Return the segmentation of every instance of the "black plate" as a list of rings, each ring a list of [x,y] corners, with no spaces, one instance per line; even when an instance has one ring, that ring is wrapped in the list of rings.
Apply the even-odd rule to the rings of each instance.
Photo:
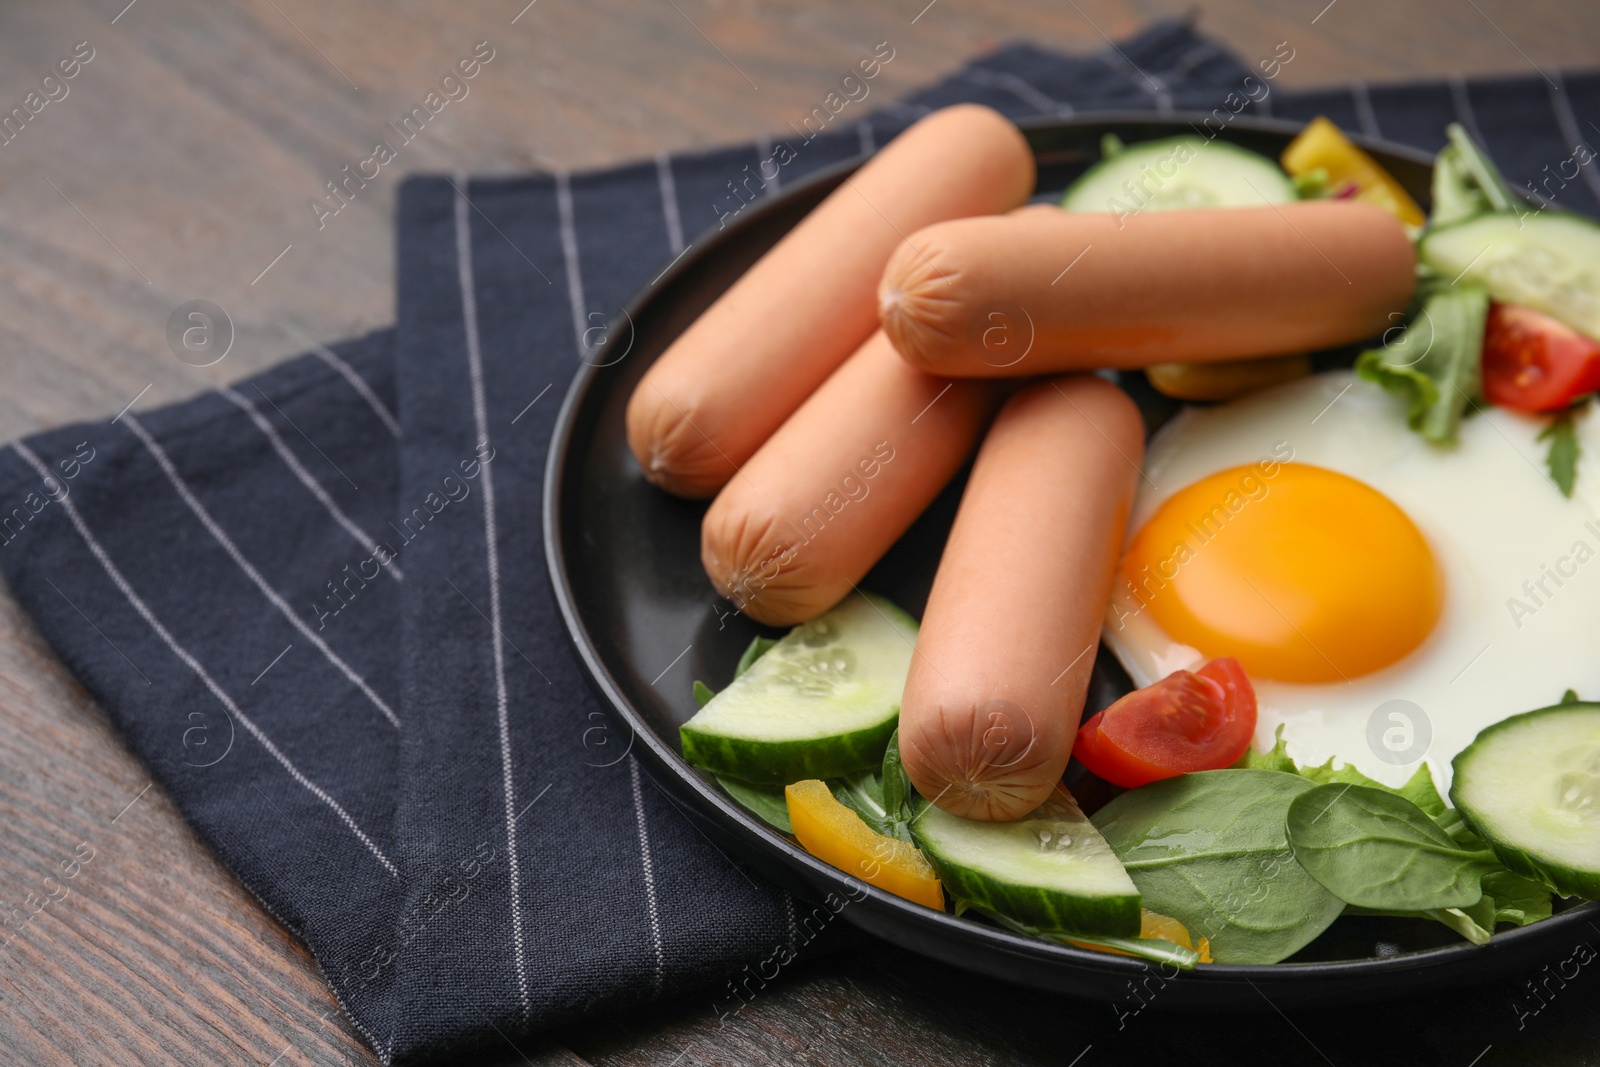
[[[870,887],[815,859],[733,803],[680,756],[677,727],[696,710],[690,682],[726,683],[742,650],[762,628],[739,616],[714,591],[699,564],[699,523],[705,504],[676,499],[647,484],[625,444],[624,408],[632,389],[649,364],[749,266],[860,164],[859,158],[818,173],[758,207],[750,206],[726,230],[701,237],[672,270],[635,296],[568,392],[549,453],[544,508],[545,551],[558,603],[585,666],[645,769],[719,847],[797,893],[817,899],[833,890],[867,894],[841,912],[851,923],[911,950],[994,977],[1049,991],[1112,1001],[1145,964],[1014,935],[980,922],[938,913]],[[1600,906],[1589,904],[1474,947],[1439,925],[1413,920],[1343,919],[1291,962],[1268,966],[1208,965],[1169,985],[1167,1004],[1259,1008],[1262,992],[1281,1005],[1382,999],[1396,993],[1526,972],[1580,940]],[[1098,157],[1101,136],[1112,131],[1130,143],[1196,131],[1205,116],[1109,113],[1024,126],[1038,162],[1040,190],[1060,189]],[[861,584],[920,614],[960,490],[953,485]],[[1406,147],[1361,141],[1421,203],[1427,203],[1431,160]],[[1297,123],[1235,118],[1220,137],[1275,158],[1300,127]],[[1127,689],[1127,678],[1104,653],[1096,666],[1089,713]],[[1126,383],[1156,425],[1172,408],[1133,375]]]

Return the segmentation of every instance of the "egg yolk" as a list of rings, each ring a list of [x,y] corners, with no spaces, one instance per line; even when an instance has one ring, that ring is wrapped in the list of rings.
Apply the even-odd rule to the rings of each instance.
[[[1307,464],[1264,462],[1217,472],[1169,497],[1134,537],[1122,561],[1110,625],[1144,611],[1169,636],[1211,658],[1233,655],[1253,677],[1299,683],[1343,682],[1390,665],[1420,645],[1439,620],[1444,595],[1440,570],[1423,535],[1399,507],[1372,487],[1340,473]]]

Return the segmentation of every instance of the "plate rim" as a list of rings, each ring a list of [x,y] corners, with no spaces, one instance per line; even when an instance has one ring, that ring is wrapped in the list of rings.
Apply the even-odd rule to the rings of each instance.
[[[575,602],[562,535],[562,498],[579,415],[603,371],[617,362],[595,363],[583,360],[566,392],[547,447],[541,505],[541,531],[550,586],[569,639],[608,714],[628,726],[631,738],[625,759],[642,739],[651,777],[666,777],[687,788],[728,827],[770,858],[799,871],[814,890],[821,884],[855,902],[870,901],[895,921],[931,937],[976,940],[989,949],[1099,972],[1113,980],[1147,973],[1147,962],[1063,945],[979,924],[902,899],[826,864],[772,830],[704,780],[655,730],[631,702],[604,662]],[[1477,954],[1539,943],[1576,944],[1579,938],[1562,936],[1600,912],[1600,902],[1586,902],[1540,922],[1496,934],[1485,946],[1465,941],[1379,958],[1251,964],[1214,963],[1183,975],[1185,982],[1218,986],[1253,984],[1256,980],[1307,983],[1333,978],[1392,978],[1414,972],[1450,967]],[[856,170],[869,156],[859,154],[815,171],[743,213],[725,228],[702,231],[668,268],[632,294],[612,323],[636,321],[640,312],[674,281],[804,194]],[[1025,134],[1041,135],[1058,130],[1097,126],[1161,127],[1204,122],[1209,112],[1084,111],[1067,118],[1038,117],[1014,121]],[[1236,128],[1253,133],[1294,134],[1305,127],[1304,121],[1235,115],[1218,137]],[[1357,145],[1431,167],[1432,155],[1410,146],[1350,133]],[[894,942],[909,951],[931,955],[918,945]]]

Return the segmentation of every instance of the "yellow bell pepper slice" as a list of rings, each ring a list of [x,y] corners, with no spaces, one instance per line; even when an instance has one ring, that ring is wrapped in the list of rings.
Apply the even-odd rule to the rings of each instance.
[[[1423,212],[1402,186],[1369,155],[1351,142],[1335,124],[1325,117],[1319,116],[1306,126],[1281,155],[1280,162],[1286,172],[1298,178],[1321,168],[1326,172],[1330,189],[1336,191],[1353,185],[1357,191],[1353,199],[1372,204],[1390,212],[1406,225],[1420,227],[1426,221]]]
[[[1309,376],[1312,370],[1311,360],[1305,353],[1239,360],[1198,363],[1176,363],[1154,364],[1145,368],[1147,379],[1156,390],[1170,397],[1186,400],[1215,401],[1230,400],[1255,391]]]
[[[822,780],[807,780],[786,786],[785,796],[794,836],[810,854],[837,868],[896,895],[941,911],[945,910],[941,884],[922,852],[908,843],[876,833],[856,813],[838,801]]]
[[[1200,963],[1213,963],[1209,948],[1209,940],[1201,937],[1197,947],[1187,927],[1179,920],[1142,908],[1139,939],[1164,940],[1198,953]],[[1132,955],[1119,949],[1087,943],[1072,942],[1078,947],[1122,955]]]

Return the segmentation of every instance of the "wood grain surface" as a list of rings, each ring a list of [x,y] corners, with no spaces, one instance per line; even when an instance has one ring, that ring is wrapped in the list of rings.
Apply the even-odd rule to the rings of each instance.
[[[815,0],[804,5],[763,0],[482,0],[239,0],[15,0],[0,7],[0,112],[10,111],[81,40],[94,49],[64,98],[49,103],[0,153],[0,440],[62,423],[159,405],[262,369],[315,340],[346,337],[392,320],[392,206],[397,174],[418,169],[507,172],[539,167],[579,168],[756,137],[805,112],[864,48],[888,39],[898,52],[875,89],[889,97],[933,79],[991,44],[1024,36],[1060,50],[1090,50],[1151,20],[1198,10],[1201,27],[1250,57],[1292,38],[1298,54],[1282,81],[1292,86],[1591,65],[1600,62],[1600,7],[1571,0],[1203,0],[1009,0]],[[0,594],[0,901],[33,917],[0,956],[0,1064],[370,1064],[308,956],[201,847],[9,597]],[[1390,1007],[1389,1025],[1415,1029],[1419,1043],[1385,1053],[1349,1044],[1349,1029],[1265,1012],[1216,1030],[1203,1018],[1155,1016],[1137,1042],[1112,1024],[1108,1009],[1066,1005],[980,982],[884,948],[800,967],[728,1022],[694,998],[505,1049],[485,1062],[600,1065],[753,1064],[1140,1062],[1228,1044],[1282,1051],[1259,1062],[1444,1062],[1596,1064],[1600,979],[1586,974],[1519,1031],[1502,1003],[1485,1039],[1435,1002]],[[474,87],[320,232],[305,204],[342,167],[366,157],[381,125],[411,107],[456,59],[487,39],[497,53]],[[232,350],[218,365],[198,370],[172,356],[164,334],[171,309],[197,297],[223,306],[238,331]]]

